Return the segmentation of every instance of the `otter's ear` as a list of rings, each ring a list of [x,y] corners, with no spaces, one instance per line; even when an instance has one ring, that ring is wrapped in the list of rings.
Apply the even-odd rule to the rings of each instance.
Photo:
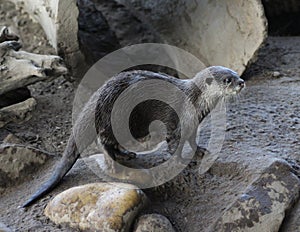
[[[205,82],[209,85],[211,85],[213,81],[213,78],[206,78]]]

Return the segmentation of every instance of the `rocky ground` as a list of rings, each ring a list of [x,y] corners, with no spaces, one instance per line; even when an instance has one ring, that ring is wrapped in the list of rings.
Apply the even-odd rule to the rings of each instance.
[[[160,213],[168,217],[177,231],[207,231],[224,213],[229,206],[234,203],[247,187],[276,158],[286,160],[295,167],[300,163],[300,106],[299,102],[300,96],[300,37],[269,37],[264,48],[260,52],[257,60],[245,73],[247,87],[238,100],[228,104],[228,108],[226,138],[217,161],[208,172],[200,175],[196,166],[191,165],[170,182],[159,188],[144,190],[152,202],[145,212]],[[44,216],[43,211],[50,198],[60,192],[73,186],[101,181],[87,166],[84,161],[79,160],[57,188],[37,203],[26,210],[17,208],[48,178],[54,165],[64,148],[71,128],[72,103],[75,90],[74,86],[63,78],[49,82],[36,84],[30,87],[32,94],[37,100],[37,108],[31,120],[21,125],[10,124],[0,130],[0,141],[10,133],[19,137],[23,143],[45,150],[56,155],[45,164],[34,168],[30,175],[25,175],[0,193],[0,221],[14,231],[75,231],[65,226],[57,226]],[[20,35],[25,50],[36,53],[49,54],[54,52],[47,42],[39,26],[29,20],[27,16],[21,16],[10,4],[0,3],[0,14],[1,24],[11,26]],[[295,203],[294,210],[289,210],[280,231],[287,231],[296,232],[300,230],[299,219],[299,204]],[[296,169],[295,174],[300,176]]]

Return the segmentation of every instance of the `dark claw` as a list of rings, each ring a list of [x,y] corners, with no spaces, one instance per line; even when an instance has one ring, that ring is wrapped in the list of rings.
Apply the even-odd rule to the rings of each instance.
[[[200,147],[198,146],[195,154],[197,155],[197,156],[202,158],[204,155],[209,154],[209,150],[205,149],[207,148]]]

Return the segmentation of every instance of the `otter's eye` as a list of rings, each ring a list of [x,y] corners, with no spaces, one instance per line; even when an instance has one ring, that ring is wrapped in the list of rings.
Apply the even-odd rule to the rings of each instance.
[[[230,77],[226,78],[224,80],[225,85],[226,84],[230,84],[232,82],[232,78]]]

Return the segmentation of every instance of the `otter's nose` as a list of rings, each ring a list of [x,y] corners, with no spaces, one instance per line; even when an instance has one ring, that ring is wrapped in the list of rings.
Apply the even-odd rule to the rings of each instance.
[[[244,79],[243,81],[242,79],[238,81],[238,84],[240,88],[244,88],[245,86],[245,84]]]

